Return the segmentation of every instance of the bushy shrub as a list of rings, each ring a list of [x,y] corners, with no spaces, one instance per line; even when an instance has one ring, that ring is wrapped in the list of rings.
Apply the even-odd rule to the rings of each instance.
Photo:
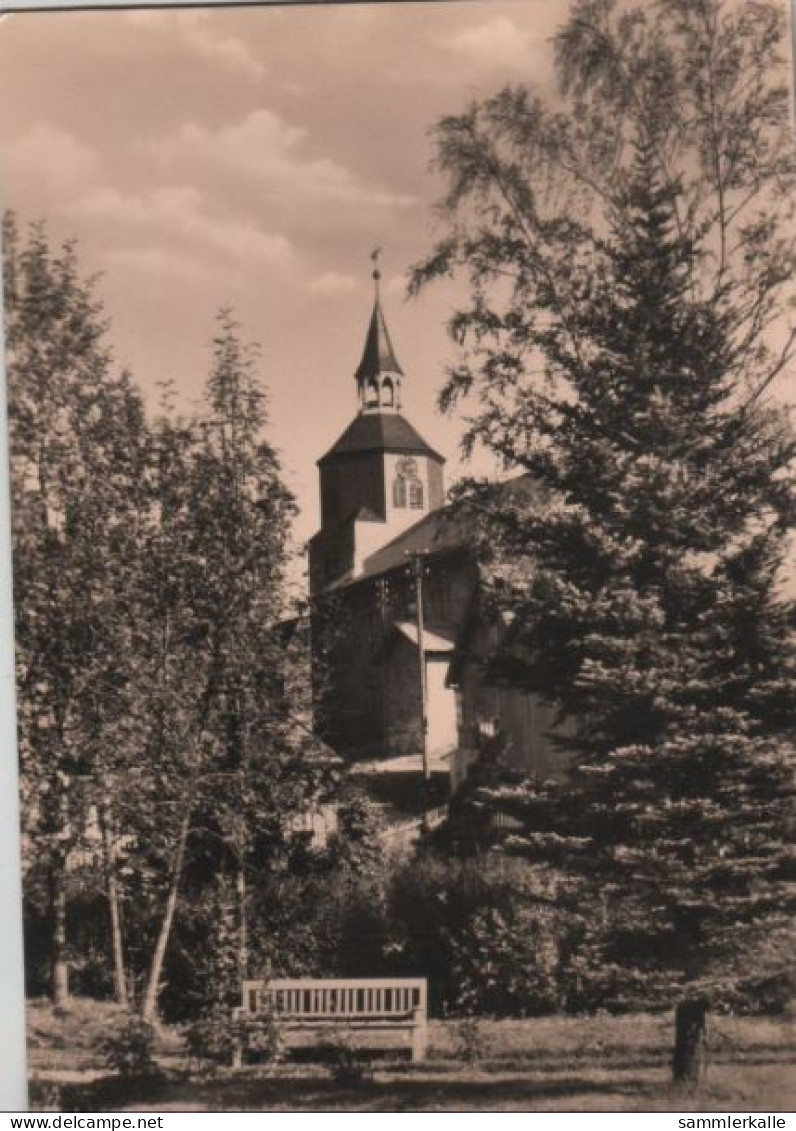
[[[318,1049],[319,1056],[327,1066],[331,1077],[336,1084],[346,1087],[357,1087],[374,1076],[371,1062],[364,1052],[338,1033],[330,1032],[327,1038],[320,1042]]]
[[[100,1056],[107,1067],[124,1077],[152,1075],[158,1072],[154,1057],[156,1039],[153,1027],[142,1019],[135,1017],[130,1017],[119,1030],[106,1036],[99,1046]]]
[[[479,1018],[473,1015],[464,1015],[455,1022],[455,1039],[454,1054],[456,1059],[470,1065],[474,1064],[482,1058],[486,1050],[486,1044],[483,1031],[483,1027]]]
[[[240,1022],[229,1009],[216,1008],[199,1017],[184,1027],[183,1033],[189,1064],[199,1066],[231,1064],[234,1060],[242,1035]]]
[[[242,1032],[243,1048],[260,1062],[275,1063],[281,1058],[284,1050],[284,1045],[282,1029],[277,1015],[270,1013],[264,1013],[256,1018],[247,1019],[243,1026]]]
[[[432,1011],[438,1014],[520,1016],[550,1013],[558,1007],[561,995],[559,980],[562,924],[551,915],[540,893],[537,877],[526,862],[493,855],[464,860],[429,857],[408,863],[394,878],[389,897],[395,971],[428,976]]]
[[[453,1003],[454,1012],[468,1016],[475,1014],[505,1016],[537,1015],[554,1012],[559,1000],[558,967],[558,948],[548,912],[535,907],[509,904],[506,908],[489,907],[478,910],[468,921],[461,923],[451,932],[446,931],[451,962],[451,974],[458,986],[458,994]]]
[[[273,1063],[280,1059],[283,1049],[282,1031],[277,1018],[273,1013],[264,1012],[261,1016],[241,1018],[234,1011],[224,1007],[214,1007],[184,1027],[183,1032],[189,1064],[204,1067],[211,1065],[220,1066],[233,1064],[239,1051],[262,1062]]]

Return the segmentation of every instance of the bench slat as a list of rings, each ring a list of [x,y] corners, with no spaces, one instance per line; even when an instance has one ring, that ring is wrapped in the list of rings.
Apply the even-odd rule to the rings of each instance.
[[[419,1022],[425,1019],[427,993],[425,979],[332,979],[326,980],[304,979],[280,979],[269,983],[250,981],[243,984],[241,1013],[255,1016],[269,1006],[285,1021],[316,1018],[343,1021],[377,1019],[394,1019],[396,1024],[414,1017]]]
[[[422,1060],[425,1055],[427,1035],[427,981],[421,978],[339,979],[301,979],[249,980],[241,985],[241,1007],[238,1014],[241,1019],[254,1018],[268,1008],[274,1011],[285,1028],[287,1038],[292,1033],[297,1040],[302,1033],[309,1037],[314,1033],[320,1034],[337,1025],[367,1041],[367,1034],[407,1034],[413,1060]],[[235,1063],[242,1063],[244,1043],[242,1037]]]
[[[426,985],[423,979],[326,980],[300,979],[293,980],[283,979],[269,982],[246,982],[243,987],[242,1008],[245,1013],[254,1014],[262,1011],[268,1003],[281,1017],[322,1016],[404,1016],[417,1009],[424,1014],[426,1005]]]

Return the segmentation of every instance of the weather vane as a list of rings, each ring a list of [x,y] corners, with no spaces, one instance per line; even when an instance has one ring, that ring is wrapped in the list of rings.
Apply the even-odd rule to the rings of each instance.
[[[377,246],[371,253],[371,259],[374,264],[373,277],[377,285],[381,277],[381,272],[379,268],[379,257],[383,249],[381,246]]]

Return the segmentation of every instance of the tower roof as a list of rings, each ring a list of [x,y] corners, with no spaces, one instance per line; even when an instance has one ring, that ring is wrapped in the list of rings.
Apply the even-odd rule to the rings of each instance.
[[[396,358],[382,310],[377,290],[371,318],[367,333],[363,354],[355,375],[357,382],[361,382],[385,373],[390,373],[403,375]]]
[[[443,457],[429,446],[407,420],[400,413],[386,413],[358,414],[330,450],[319,460],[321,464],[346,455],[371,451],[382,451],[426,455],[444,463]]]

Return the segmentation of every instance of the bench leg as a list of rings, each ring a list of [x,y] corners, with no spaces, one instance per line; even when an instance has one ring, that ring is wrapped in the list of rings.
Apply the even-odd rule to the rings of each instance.
[[[414,1025],[411,1031],[412,1035],[412,1045],[411,1052],[412,1062],[419,1062],[425,1060],[427,1049],[427,1028],[425,1023],[421,1023]]]

